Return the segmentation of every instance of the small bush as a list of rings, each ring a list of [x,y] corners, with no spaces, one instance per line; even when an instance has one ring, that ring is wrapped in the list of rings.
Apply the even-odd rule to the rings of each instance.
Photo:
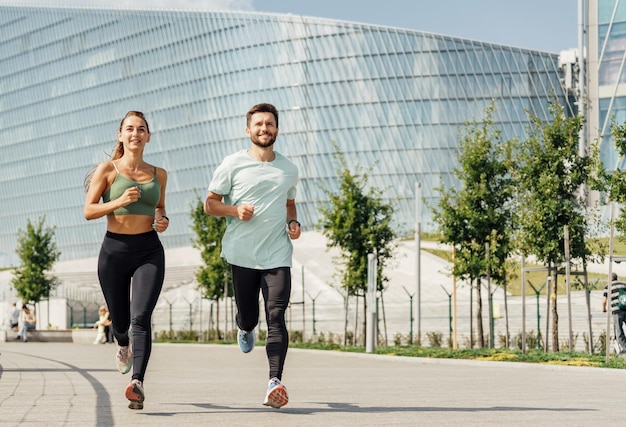
[[[507,348],[507,335],[505,334],[499,333],[497,339],[498,339],[498,343],[500,348]],[[510,336],[509,335],[508,343],[511,344]]]
[[[537,335],[535,331],[531,330],[526,332],[526,349],[537,349],[538,340]],[[520,331],[513,339],[513,344],[517,349],[522,350],[522,334]]]
[[[324,345],[326,344],[326,340],[325,336],[323,332],[322,332],[318,335],[317,340],[317,344]]]
[[[177,340],[182,341],[197,341],[198,339],[198,335],[199,335],[197,331],[189,330],[181,330],[183,331],[178,331],[177,336]]]
[[[301,343],[304,341],[303,338],[303,334],[301,330],[297,330],[293,331],[290,331],[289,336],[289,341],[292,343]]]
[[[394,345],[399,346],[403,344],[403,338],[402,334],[398,333],[396,333],[394,337]]]
[[[443,334],[440,332],[428,332],[427,335],[429,342],[430,347],[441,347],[442,345]]]
[[[335,344],[339,345],[343,344],[342,337],[342,336],[338,334],[334,334],[333,332],[329,332],[328,335],[327,344],[331,345]],[[349,338],[351,338],[350,332],[349,330],[346,336]],[[352,342],[348,339],[347,343],[348,343],[349,346]]]
[[[594,352],[597,352],[602,355],[606,355],[606,331],[602,331],[598,338],[598,340],[595,345],[594,348]]]
[[[560,341],[560,345],[559,347],[560,351],[569,351],[569,339],[564,339]],[[579,334],[577,333],[573,335],[572,349],[575,349]]]

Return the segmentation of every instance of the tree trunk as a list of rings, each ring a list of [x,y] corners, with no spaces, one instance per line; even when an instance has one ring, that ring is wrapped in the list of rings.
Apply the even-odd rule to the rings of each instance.
[[[482,312],[482,306],[481,285],[481,281],[482,280],[478,279],[476,288],[477,292],[477,312],[476,316],[477,324],[477,329],[478,339],[477,343],[479,348],[485,348],[484,337],[483,325]]]
[[[584,283],[586,308],[587,308],[588,337],[588,348],[589,354],[593,354],[593,339],[592,320],[590,302],[590,292],[588,280],[588,275],[586,261],[583,261]]]
[[[355,324],[354,328],[353,341],[352,345],[357,347],[357,343],[358,319],[358,314],[359,306],[358,301],[359,296],[357,292],[355,295],[356,304],[355,311]],[[366,304],[364,302],[364,309],[365,311],[365,306]],[[364,297],[363,296],[365,302],[365,295]],[[365,321],[365,316],[364,318],[364,323]]]
[[[507,284],[506,275],[505,273],[503,289],[504,293],[504,299],[505,321],[505,346],[507,349],[510,348],[510,341],[509,343],[510,337],[509,322],[508,309],[507,288]]]
[[[555,267],[555,273],[553,282],[552,287],[551,297],[552,325],[552,337],[553,351],[558,353],[559,349],[558,328],[558,322],[557,299],[558,281]]]
[[[345,346],[347,345],[347,341],[348,321],[348,295],[346,291],[346,295],[344,297],[344,334],[343,345]],[[356,324],[355,326],[355,332],[356,330]]]
[[[224,307],[225,317],[224,336],[224,340],[228,339],[228,306],[228,279],[226,274],[224,274]]]
[[[218,298],[214,301],[216,301],[216,339],[219,340],[221,339],[219,324],[220,324],[219,319],[220,319],[219,314],[219,298]]]
[[[363,297],[364,302],[363,305],[363,310],[362,333],[362,340],[363,344],[361,345],[365,346],[366,344],[367,327],[368,315],[368,311],[367,292],[364,292]],[[368,304],[372,304],[371,300]],[[375,343],[377,342],[376,340]]]
[[[386,320],[385,307],[383,294],[382,290],[380,294],[381,305],[381,309],[383,321],[384,333],[384,345],[387,346],[388,344],[388,340],[387,329]],[[378,328],[378,320],[376,330],[377,336],[379,335]]]
[[[469,318],[470,320],[470,349],[472,349],[474,345],[473,334],[474,333],[473,328],[473,281],[470,280],[470,300],[469,304],[470,312]]]

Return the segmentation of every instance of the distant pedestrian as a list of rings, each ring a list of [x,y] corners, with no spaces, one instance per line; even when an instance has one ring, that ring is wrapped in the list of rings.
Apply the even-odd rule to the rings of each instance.
[[[10,322],[11,328],[12,330],[17,332],[20,318],[20,310],[18,307],[16,302],[13,302],[10,315]]]
[[[626,335],[624,329],[624,324],[626,321],[626,310],[619,309],[618,300],[620,290],[626,291],[626,283],[619,281],[616,273],[612,273],[611,296],[611,304],[610,302],[614,326],[614,331],[617,343],[619,347],[619,355],[626,358]],[[602,303],[602,311],[607,313],[607,304],[608,284],[604,289]]]

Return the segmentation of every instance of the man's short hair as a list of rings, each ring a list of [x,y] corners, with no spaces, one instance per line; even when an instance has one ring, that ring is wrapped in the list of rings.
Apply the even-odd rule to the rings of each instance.
[[[613,281],[617,281],[618,279],[618,277],[616,273],[614,271],[612,274],[612,279]]]
[[[279,120],[278,116],[278,112],[277,108],[273,105],[268,103],[262,103],[253,106],[246,114],[246,119],[247,127],[249,127],[251,118],[253,114],[261,112],[267,112],[273,114],[276,122],[276,126],[278,129],[278,120]]]

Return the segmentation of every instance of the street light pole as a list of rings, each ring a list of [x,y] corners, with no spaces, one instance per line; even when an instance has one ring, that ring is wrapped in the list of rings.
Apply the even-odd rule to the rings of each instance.
[[[605,350],[605,362],[608,364],[610,360],[611,338],[612,335],[611,330],[612,308],[611,300],[612,298],[612,271],[614,243],[614,217],[615,205],[612,201],[611,205],[610,216],[610,227],[609,250],[609,265],[607,283],[607,312],[606,319]]]
[[[417,343],[421,346],[421,264],[420,266],[421,258],[421,223],[420,200],[420,182],[415,182],[415,210],[416,222],[415,231],[416,253],[416,313],[417,335]]]

